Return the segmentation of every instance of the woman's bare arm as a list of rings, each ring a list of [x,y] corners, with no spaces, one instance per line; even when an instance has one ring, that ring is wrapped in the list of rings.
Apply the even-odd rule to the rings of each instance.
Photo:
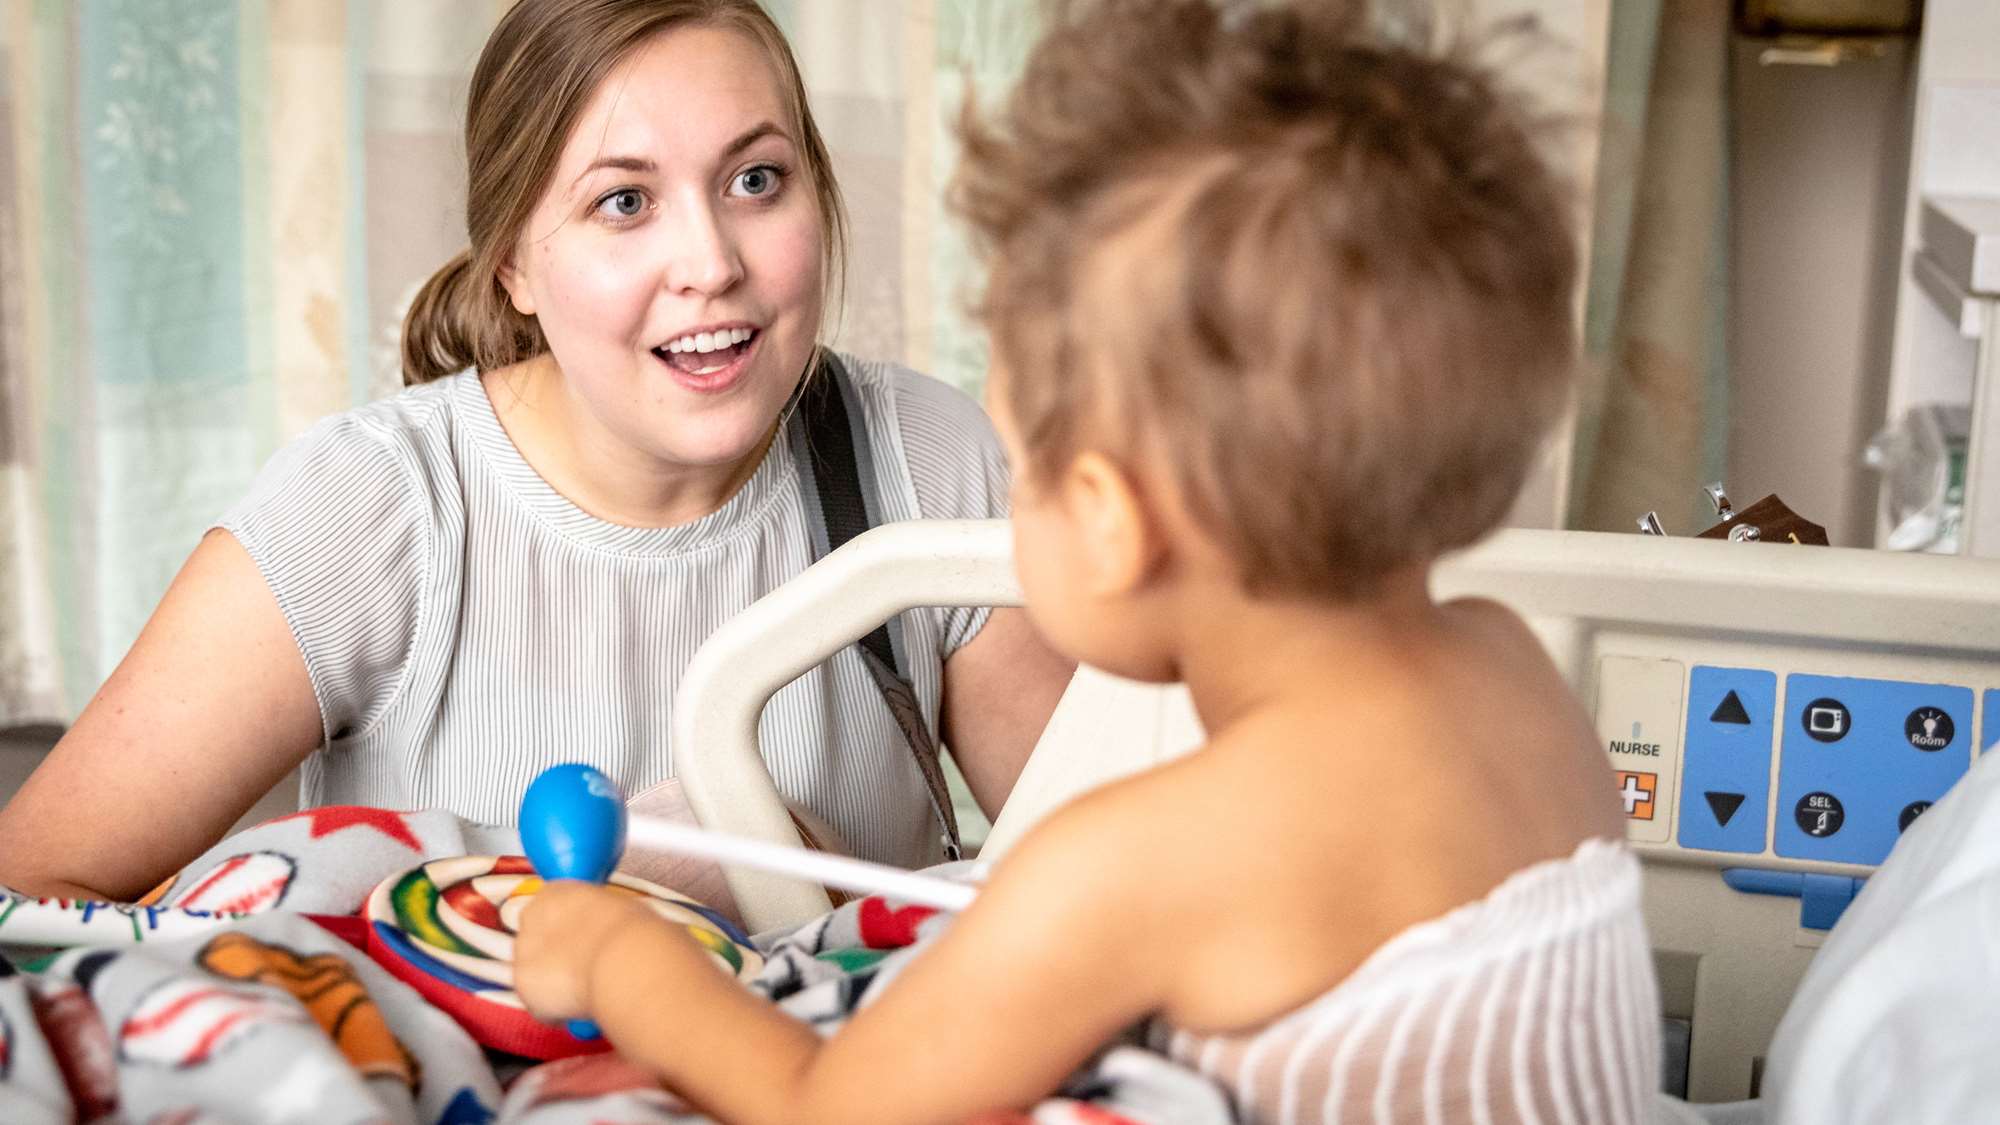
[[[1031,624],[1022,609],[995,609],[984,627],[946,661],[941,711],[942,735],[978,803],[989,818],[997,816],[1074,673],[1076,664],[1053,651]]]
[[[214,530],[196,547],[130,651],[75,723],[0,814],[0,884],[30,893],[122,901],[134,900],[225,835],[238,818],[323,742],[322,720],[304,661],[276,600],[246,550],[228,533]]]

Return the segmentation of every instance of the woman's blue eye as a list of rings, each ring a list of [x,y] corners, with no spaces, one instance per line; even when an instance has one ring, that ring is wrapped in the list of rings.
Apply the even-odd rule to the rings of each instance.
[[[771,194],[778,185],[779,173],[776,168],[769,166],[760,166],[749,169],[738,175],[735,182],[742,193],[751,196],[762,196]]]
[[[620,218],[634,218],[643,211],[645,206],[645,198],[643,193],[635,189],[625,189],[606,196],[599,202],[599,210]]]

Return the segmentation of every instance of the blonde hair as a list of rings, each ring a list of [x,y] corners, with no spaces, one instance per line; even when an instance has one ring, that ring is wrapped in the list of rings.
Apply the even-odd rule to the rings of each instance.
[[[514,310],[498,275],[553,175],[569,135],[603,79],[641,45],[665,31],[688,26],[721,26],[744,32],[768,53],[789,104],[803,167],[815,189],[822,229],[822,276],[828,278],[829,305],[838,302],[846,244],[846,216],[828,151],[813,119],[797,63],[779,27],[755,0],[519,0],[500,20],[481,53],[470,86],[466,124],[468,249],[451,259],[419,290],[403,323],[402,362],[405,384],[423,383],[472,367],[483,370],[506,366],[547,350],[537,321]]]
[[[1023,439],[1031,478],[1057,470],[1086,447],[1158,465],[1192,516],[1233,560],[1246,589],[1338,598],[1361,596],[1386,574],[1475,540],[1503,520],[1547,428],[1563,406],[1572,372],[1577,255],[1566,194],[1538,152],[1538,127],[1464,51],[1432,48],[1433,26],[1410,8],[1386,31],[1361,2],[1232,3],[1227,0],[1100,0],[1056,5],[1019,85],[990,118],[969,105],[961,122],[965,153],[952,194],[991,270],[979,309],[1002,369],[999,391]]]

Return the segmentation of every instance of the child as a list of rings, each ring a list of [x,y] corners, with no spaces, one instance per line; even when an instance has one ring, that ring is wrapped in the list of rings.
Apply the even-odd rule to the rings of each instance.
[[[1524,624],[1497,604],[1429,598],[1430,564],[1499,523],[1569,385],[1576,253],[1565,200],[1522,114],[1468,58],[1378,33],[1360,4],[1104,0],[1058,9],[997,121],[969,121],[957,198],[988,257],[995,418],[1015,467],[1015,559],[1032,618],[1061,651],[1124,676],[1188,684],[1210,741],[1193,755],[1080,798],[1022,841],[955,924],[827,1041],[743,991],[690,942],[618,896],[574,884],[548,887],[527,913],[517,952],[520,994],[544,1018],[590,1014],[623,1052],[726,1121],[945,1121],[1032,1102],[1121,1030],[1151,1017],[1156,1047],[1218,1080],[1247,1120],[1640,1120],[1657,1067],[1655,992],[1631,857],[1608,768],[1588,721]]]

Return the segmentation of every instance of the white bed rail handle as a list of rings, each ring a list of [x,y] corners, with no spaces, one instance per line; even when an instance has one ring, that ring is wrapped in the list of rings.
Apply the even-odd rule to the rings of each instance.
[[[757,745],[757,726],[763,710],[776,691],[899,613],[916,607],[1014,606],[1022,600],[1012,566],[1010,533],[1005,520],[984,521],[916,521],[884,525],[864,533],[748,607],[716,631],[699,649],[685,671],[673,709],[673,767],[696,819],[705,826],[774,843],[798,843],[795,829]],[[725,868],[724,875],[751,932],[797,923],[829,909],[829,901],[819,886],[748,869]]]
[[[1576,688],[1584,687],[1587,632],[1607,626],[1773,638],[1816,644],[1892,644],[1987,657],[2000,639],[2000,561],[1581,532],[1509,530],[1439,564],[1431,586],[1438,596],[1481,593],[1566,636],[1544,635]],[[674,764],[695,817],[705,826],[771,842],[796,842],[796,832],[756,746],[761,710],[779,689],[898,612],[921,606],[1004,606],[1021,604],[1005,521],[924,521],[889,525],[865,533],[746,609],[705,642],[687,669],[674,707]],[[724,871],[752,929],[802,921],[829,905],[819,887],[745,870]]]

